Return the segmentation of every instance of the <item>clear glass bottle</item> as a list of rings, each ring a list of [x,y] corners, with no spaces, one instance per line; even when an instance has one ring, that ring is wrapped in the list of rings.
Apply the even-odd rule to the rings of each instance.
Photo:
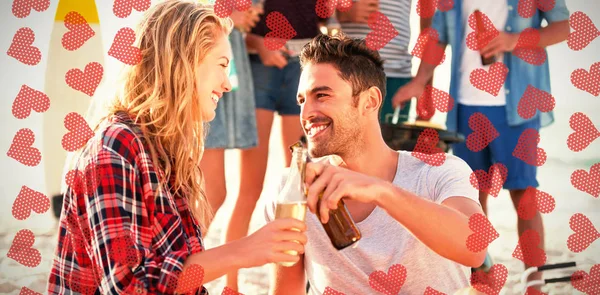
[[[306,150],[301,143],[297,143],[291,146],[292,152],[292,159],[288,176],[285,184],[282,190],[279,194],[277,198],[275,213],[275,218],[294,218],[305,222],[307,204],[304,186],[304,173],[308,156]],[[297,251],[289,250],[284,252],[291,255],[298,255]],[[296,263],[284,262],[281,265],[290,267]]]

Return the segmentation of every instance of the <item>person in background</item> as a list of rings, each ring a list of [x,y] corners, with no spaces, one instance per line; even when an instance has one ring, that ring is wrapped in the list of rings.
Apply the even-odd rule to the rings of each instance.
[[[355,0],[350,10],[345,12],[337,11],[337,18],[341,25],[341,29],[348,37],[364,39],[372,30],[367,24],[369,16],[374,12],[378,11],[384,14],[390,21],[399,34],[378,51],[384,60],[384,68],[386,76],[386,82],[387,94],[384,100],[379,120],[383,123],[389,122],[394,112],[392,105],[392,99],[396,94],[398,89],[410,81],[412,77],[412,56],[408,51],[409,42],[411,37],[410,18],[411,5],[412,0]],[[406,101],[401,107],[399,123],[407,120],[410,109],[411,101]],[[431,23],[431,18],[420,18],[420,30],[430,27]]]
[[[255,113],[254,88],[248,55],[246,48],[243,32],[247,32],[255,26],[263,10],[253,5],[248,11],[233,11],[230,17],[233,21],[234,27],[229,37],[233,54],[231,79],[233,86],[232,92],[224,93],[216,110],[216,117],[211,123],[205,142],[205,149],[201,165],[202,170],[212,172],[205,174],[207,196],[214,216],[224,202],[227,195],[225,173],[225,149],[245,149],[255,147],[258,142]]]
[[[48,294],[208,294],[201,284],[209,282],[235,269],[255,267],[270,263],[299,261],[297,256],[283,253],[290,250],[302,252],[306,240],[304,223],[291,218],[278,220],[263,227],[253,234],[238,241],[206,250],[201,235],[210,217],[211,209],[205,196],[203,173],[199,167],[204,147],[205,125],[215,117],[215,110],[223,93],[232,91],[228,75],[232,55],[228,37],[232,27],[231,19],[218,17],[211,8],[192,1],[167,0],[153,6],[146,13],[138,29],[135,46],[141,49],[141,62],[127,69],[122,92],[109,106],[106,115],[95,128],[95,134],[78,153],[74,165],[76,183],[67,188],[59,224],[58,239],[48,283]],[[203,268],[203,281],[179,284],[178,280],[195,264]]]
[[[319,19],[315,12],[316,0],[303,0],[291,1],[267,0],[263,3],[264,13],[257,25],[248,33],[246,40],[250,56],[250,62],[254,84],[258,138],[258,146],[250,149],[241,150],[241,173],[239,194],[227,230],[226,239],[227,243],[241,238],[248,234],[250,220],[262,191],[268,159],[270,136],[275,114],[279,114],[281,118],[281,147],[284,151],[286,166],[291,160],[291,154],[288,147],[297,141],[302,135],[302,128],[298,125],[300,109],[295,99],[301,70],[298,57],[301,47],[320,33],[319,26]],[[272,30],[267,27],[266,18],[272,12],[278,12],[284,15],[296,32],[295,37],[287,42],[284,47],[277,50],[269,50],[265,44],[265,35]],[[238,291],[238,282],[237,270],[228,274],[227,279],[227,286]]]
[[[527,129],[537,130],[553,122],[553,112],[538,112],[530,118],[523,118],[518,113],[518,103],[528,87],[532,86],[550,93],[550,78],[548,60],[539,65],[530,63],[512,54],[517,44],[521,32],[532,28],[539,32],[539,41],[537,46],[544,48],[566,40],[570,30],[568,22],[569,13],[564,0],[556,0],[553,9],[545,12],[536,8],[531,17],[521,17],[517,9],[519,5],[519,0],[486,1],[462,0],[456,1],[453,8],[445,12],[437,11],[433,20],[433,27],[438,31],[440,46],[451,45],[452,51],[450,95],[458,101],[457,105],[448,114],[446,123],[448,130],[457,131],[467,137],[472,133],[469,123],[471,116],[476,113],[482,113],[489,119],[500,135],[481,151],[471,151],[464,143],[453,145],[454,154],[465,160],[473,170],[483,170],[487,172],[492,164],[499,163],[505,165],[508,170],[507,178],[503,187],[509,190],[514,207],[518,207],[528,187],[538,187],[536,176],[536,166],[528,164],[512,155],[522,133]],[[504,86],[496,95],[475,88],[470,81],[470,73],[480,67],[489,72],[490,65],[483,65],[482,58],[496,58],[496,62],[501,62],[509,69]],[[497,36],[478,52],[467,48],[466,38],[473,29],[467,25],[469,17],[475,10],[479,10],[488,17],[499,32]],[[400,89],[393,102],[394,106],[400,105],[412,97],[421,95],[424,90],[426,82],[432,77],[435,66],[422,62],[415,78]],[[531,220],[518,219],[518,232],[520,237],[525,230],[534,230],[539,233],[542,241],[539,247],[543,249],[544,231],[541,214],[537,212]],[[488,213],[487,202],[488,194],[480,191],[479,198],[485,212]],[[542,278],[541,272],[530,276],[530,281]],[[487,269],[491,263],[487,258],[482,268]],[[542,21],[547,21],[548,25],[542,28]]]

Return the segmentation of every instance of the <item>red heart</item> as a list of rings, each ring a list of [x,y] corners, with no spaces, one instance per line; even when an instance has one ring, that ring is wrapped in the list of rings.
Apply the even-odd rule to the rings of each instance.
[[[126,64],[131,65],[137,64],[141,61],[142,57],[141,50],[133,45],[135,41],[136,35],[134,30],[130,28],[121,28],[117,33],[111,46],[108,53],[111,56]]]
[[[353,4],[353,0],[317,0],[316,7],[315,9],[317,14],[320,18],[326,19],[332,16],[337,8],[340,11],[344,12],[350,10]]]
[[[12,206],[12,215],[18,220],[23,220],[27,219],[30,215],[32,210],[38,214],[42,214],[46,212],[50,207],[50,200],[43,193],[33,190],[26,186],[22,186],[20,191]]]
[[[438,65],[444,62],[445,58],[445,52],[443,48],[439,46],[438,42],[439,40],[439,33],[433,28],[425,28],[420,34],[417,41],[415,46],[411,52],[412,55],[419,58],[423,61],[431,65]]]
[[[335,290],[335,289],[328,287],[326,287],[324,291],[323,295],[346,295],[343,293]]]
[[[474,233],[468,236],[466,243],[468,249],[473,252],[479,252],[483,250],[496,239],[500,236],[498,233],[490,222],[485,215],[478,213],[470,216],[469,219],[469,227]]]
[[[441,292],[438,291],[430,287],[427,287],[424,293],[424,295],[446,295],[445,293]]]
[[[545,264],[547,258],[546,254],[543,249],[538,248],[541,242],[540,234],[534,230],[526,230],[521,236],[517,245],[517,246],[513,252],[512,256],[524,262],[528,266],[540,266]]]
[[[454,0],[418,0],[417,5],[417,12],[420,17],[425,18],[431,18],[434,16],[436,8],[444,12],[448,11],[454,7]]]
[[[478,270],[471,275],[471,284],[475,289],[488,295],[495,295],[499,294],[506,282],[508,274],[508,270],[504,265],[500,264],[494,264],[487,273],[482,270]]]
[[[583,113],[577,112],[572,115],[569,121],[570,126],[575,132],[571,133],[568,137],[567,144],[572,151],[579,152],[583,150],[599,137],[600,137],[600,132],[595,126],[592,122],[590,118]]]
[[[22,287],[20,291],[19,295],[41,295],[43,294],[34,291],[26,287]]]
[[[371,288],[377,291],[387,295],[395,295],[399,293],[402,287],[405,282],[407,276],[407,272],[404,266],[399,264],[395,264],[390,267],[387,274],[382,271],[375,271],[369,275],[369,284]]]
[[[571,282],[574,288],[586,294],[593,294],[595,295],[600,294],[600,264],[597,264],[591,267],[589,275],[584,271],[580,270],[575,272],[572,276]]]
[[[190,292],[197,289],[201,287],[203,282],[204,276],[204,271],[203,267],[197,264],[193,264],[185,269],[184,270],[179,277],[177,284],[176,293],[180,293],[182,294]]]
[[[232,289],[227,286],[226,285],[221,295],[243,295],[243,293],[238,292]]]
[[[506,180],[508,171],[505,165],[501,163],[497,163],[489,167],[488,172],[481,170],[477,170],[471,173],[470,178],[470,184],[481,192],[487,193],[497,197],[503,186]]]
[[[39,265],[41,261],[41,256],[40,252],[36,249],[32,248],[35,241],[35,237],[32,231],[25,229],[18,231],[15,237],[7,254],[7,258],[8,257],[27,267],[33,268]]]
[[[549,93],[541,90],[529,84],[519,102],[517,111],[520,116],[525,119],[531,118],[535,115],[537,110],[539,110],[542,112],[547,112],[552,111],[555,107],[555,98]]]
[[[497,96],[503,86],[509,71],[507,67],[501,62],[496,62],[490,66],[489,71],[482,69],[476,69],[472,71],[469,78],[472,85],[476,88],[486,92],[494,96]]]
[[[539,190],[533,187],[529,186],[525,191],[522,198],[519,202],[517,211],[519,218],[526,220],[531,220],[535,215],[537,211],[547,214],[552,212],[556,208],[555,199],[549,194],[545,192]]]
[[[113,7],[113,12],[117,17],[121,18],[125,18],[129,16],[134,8],[140,12],[147,10],[151,4],[151,0],[115,0]]]
[[[434,166],[441,166],[445,161],[446,155],[442,149],[437,146],[439,141],[439,135],[434,129],[428,128],[421,132],[418,138],[414,149],[411,154],[416,158],[417,158],[429,165]]]
[[[523,295],[549,295],[546,293],[544,293],[532,287],[528,287],[526,290],[526,293]]]
[[[547,12],[553,9],[555,5],[555,0],[520,0],[518,4],[517,10],[519,15],[524,18],[528,18],[533,17],[538,9],[542,11]]]
[[[83,117],[76,112],[72,112],[67,114],[64,120],[64,124],[65,128],[69,131],[63,136],[61,141],[63,148],[67,151],[72,152],[77,150],[86,144],[89,139],[93,137],[94,134]]]
[[[85,42],[91,38],[95,35],[94,31],[82,15],[75,11],[71,11],[65,16],[64,25],[69,31],[64,34],[61,41],[63,47],[67,50],[73,51],[78,49],[85,44]]]
[[[454,99],[446,92],[438,89],[430,85],[427,85],[424,92],[420,96],[417,101],[417,110],[419,117],[424,119],[428,119],[432,117],[436,109],[441,112],[449,112],[454,106]]]
[[[27,17],[30,13],[32,8],[33,9],[39,12],[42,12],[48,9],[50,5],[50,0],[14,0],[12,7],[12,14],[18,18],[22,18]]]
[[[68,187],[72,189],[75,194],[82,194],[93,195],[98,187],[99,184],[104,174],[104,169],[100,167],[99,169],[94,163],[90,163],[85,167],[83,171],[78,169],[72,170],[67,173],[65,177],[65,181]]]
[[[216,15],[222,18],[229,17],[232,13],[234,9],[240,11],[245,11],[249,9],[252,5],[252,0],[216,0],[214,6],[214,10]]]
[[[486,14],[478,11],[472,13],[469,17],[468,22],[473,31],[467,35],[466,42],[468,48],[475,51],[478,51],[484,48],[490,42],[499,35],[499,32],[491,21]],[[483,27],[479,27],[477,24],[477,18],[479,15],[481,18],[483,23]]]
[[[88,63],[83,72],[79,69],[70,69],[66,74],[66,82],[71,88],[80,91],[92,97],[95,92],[97,87],[101,81],[103,76],[103,69],[102,64],[95,62]]]
[[[527,128],[520,136],[517,145],[513,151],[512,155],[530,165],[537,166],[542,166],[546,161],[547,157],[546,153],[543,148],[538,148],[537,145],[540,140],[540,136],[537,130],[531,128]]]
[[[20,90],[12,105],[12,113],[15,117],[19,119],[23,119],[27,118],[30,114],[32,109],[39,113],[46,112],[49,108],[50,104],[50,100],[48,96],[44,93],[40,91],[33,89],[26,85],[22,85]]]
[[[580,253],[586,249],[595,241],[600,238],[600,234],[591,221],[585,215],[580,213],[576,213],[570,218],[569,225],[570,227],[575,233],[569,236],[567,241],[567,245],[570,250],[576,253]]]
[[[41,152],[36,148],[32,146],[35,141],[35,136],[32,130],[27,128],[23,128],[18,131],[14,137],[11,145],[7,153],[8,156],[27,166],[33,167],[38,165],[41,160]]]
[[[494,140],[500,136],[499,132],[495,128],[491,122],[483,113],[479,112],[472,114],[468,122],[468,126],[474,131],[467,136],[466,145],[468,149],[474,152],[478,152],[482,150],[490,144]]]
[[[136,249],[133,241],[129,232],[125,232],[118,234],[116,238],[112,241],[111,246],[111,250],[109,253],[110,258],[116,262],[129,267],[134,267],[140,264],[141,260],[141,256],[140,252]]]
[[[567,43],[569,47],[573,50],[578,51],[583,49],[587,46],[600,35],[600,32],[589,17],[589,16],[584,13],[580,11],[576,11],[570,16],[569,23],[573,30],[569,34]]]
[[[377,11],[370,14],[367,22],[369,27],[372,31],[367,34],[366,39],[365,38],[367,47],[373,50],[379,50],[387,45],[394,38],[399,35],[399,32],[395,29],[393,25],[386,15],[378,11]]]
[[[571,182],[574,187],[579,190],[587,193],[597,198],[600,196],[600,163],[595,163],[590,169],[590,173],[582,169],[577,170],[572,173],[571,178]]]
[[[578,69],[573,72],[572,73],[570,78],[573,85],[579,89],[583,90],[595,96],[600,96],[600,62],[595,62],[597,63],[592,64],[589,72],[584,69]]]
[[[297,33],[287,19],[282,13],[274,11],[267,15],[266,24],[271,31],[265,35],[264,42],[266,48],[270,50],[277,50],[285,45],[285,43],[295,37]]]
[[[519,38],[517,44],[513,50],[511,54],[520,58],[526,62],[533,65],[541,65],[546,62],[547,57],[546,52],[544,48],[538,46],[540,39],[540,35],[539,31],[533,28],[528,28],[520,33]]]
[[[32,45],[35,40],[35,34],[32,29],[26,27],[24,28],[20,28],[14,36],[11,44],[7,52],[8,55],[27,65],[37,65],[41,60],[41,51],[36,47]]]

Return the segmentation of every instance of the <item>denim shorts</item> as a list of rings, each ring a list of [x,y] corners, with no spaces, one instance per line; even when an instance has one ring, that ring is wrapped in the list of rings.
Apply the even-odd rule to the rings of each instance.
[[[215,119],[211,122],[205,142],[205,149],[231,149],[238,148],[243,149],[257,146],[258,140],[256,125],[254,94],[254,88],[250,65],[243,37],[238,30],[234,29],[230,35],[230,41],[238,78],[238,89],[235,91],[224,93],[217,106]]]
[[[523,131],[529,128],[540,131],[540,123],[539,119],[526,122],[520,125],[514,126],[508,125],[505,106],[470,106],[458,104],[458,132],[462,134],[467,138],[473,131],[468,125],[469,118],[476,112],[481,112],[488,118],[500,135],[495,139],[486,147],[482,150],[478,152],[471,151],[466,145],[466,141],[462,143],[454,144],[453,147],[454,154],[468,163],[472,170],[483,170],[487,173],[490,166],[496,163],[501,163],[506,166],[508,171],[506,181],[503,187],[510,190],[521,189],[525,189],[529,186],[538,187],[538,182],[536,178],[537,167],[529,164],[514,156],[513,152]]]
[[[277,113],[280,115],[300,115],[300,107],[297,103],[297,92],[301,73],[299,57],[290,57],[286,66],[282,69],[264,66],[259,56],[255,54],[250,54],[249,56],[254,84],[255,100],[256,108],[269,110]]]

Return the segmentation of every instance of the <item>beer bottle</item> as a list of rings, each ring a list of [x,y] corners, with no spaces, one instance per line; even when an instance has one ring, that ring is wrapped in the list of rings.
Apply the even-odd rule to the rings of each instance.
[[[304,175],[307,159],[307,151],[299,142],[291,146],[292,152],[292,159],[289,173],[284,186],[277,198],[275,213],[275,218],[295,218],[302,221],[305,221],[307,202],[304,187]],[[289,267],[294,265],[296,263],[288,262],[282,262],[281,265]],[[298,255],[297,251],[289,250],[284,252],[291,255]]]
[[[329,238],[333,245],[337,250],[341,250],[353,244],[361,239],[361,233],[351,216],[343,200],[341,198],[338,204],[337,209],[333,210],[329,210],[329,219],[327,223],[322,225]],[[318,200],[316,214],[320,221],[320,203],[323,193],[321,193]],[[309,157],[308,161],[310,161]]]
[[[329,210],[329,219],[327,223],[322,225],[333,245],[337,250],[341,250],[351,245],[360,240],[361,236],[360,230],[359,230],[351,216],[343,200],[340,199],[337,210]],[[319,209],[322,194],[320,194],[317,206]],[[316,216],[320,219],[320,214],[318,208]]]
[[[484,24],[482,14],[478,9],[473,13],[475,14],[476,24],[476,30],[478,34],[482,34],[485,35],[486,31],[487,31]],[[482,65],[487,66],[485,65],[490,65],[496,62],[496,58],[495,56],[491,56],[487,58],[480,54],[481,58]],[[481,50],[484,48],[478,48]]]

